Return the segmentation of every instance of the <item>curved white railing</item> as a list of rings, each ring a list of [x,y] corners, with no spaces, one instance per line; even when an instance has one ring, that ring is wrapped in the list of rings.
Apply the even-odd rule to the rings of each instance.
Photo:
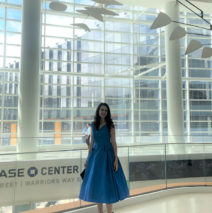
[[[70,204],[65,206],[63,210],[70,208],[77,208],[91,204],[79,200],[78,196],[81,183],[80,172],[83,168],[83,162],[87,155],[87,149],[79,149],[69,149],[45,151],[15,153],[13,152],[0,154],[0,206],[22,205],[31,203],[37,206],[42,203],[44,207],[53,204],[52,209],[62,205],[64,199]],[[212,144],[208,143],[167,143],[161,144],[150,144],[126,146],[118,146],[118,153],[128,184],[130,191],[130,196],[133,196],[166,189],[177,188],[184,186],[208,186],[212,185]]]

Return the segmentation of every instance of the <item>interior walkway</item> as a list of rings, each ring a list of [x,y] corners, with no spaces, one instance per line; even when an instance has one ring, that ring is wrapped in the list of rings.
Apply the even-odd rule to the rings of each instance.
[[[117,209],[114,209],[114,213],[156,213],[154,212],[161,213],[211,213],[212,211],[212,193],[184,193],[186,194],[173,195],[153,200],[145,202],[141,202],[140,204],[130,205],[126,207],[122,207]]]
[[[152,213],[153,211],[159,213],[177,213],[175,212],[184,213],[182,212],[191,213],[208,213],[208,212],[212,213],[212,182],[194,182],[179,182],[177,183],[168,183],[167,185],[168,189],[165,189],[166,185],[162,184],[144,187],[130,190],[130,194],[135,196],[135,198],[142,197],[141,193],[142,194],[147,194],[142,196],[145,197],[153,196],[150,198],[148,198],[148,201],[141,200],[137,200],[135,205],[129,202],[127,202],[127,207],[123,207],[115,208],[115,213],[139,213],[137,212],[146,213]],[[73,199],[73,201],[62,204],[53,205],[48,207],[43,208],[39,208],[32,210],[26,211],[23,213],[56,213],[60,212],[83,213],[96,213],[96,207],[91,209],[89,207],[92,203],[88,203],[86,202]],[[77,209],[80,205],[86,207],[84,208]],[[183,193],[174,193],[179,190]],[[165,193],[169,193],[171,190],[171,194],[162,195]],[[202,190],[198,190],[199,187],[203,187]],[[156,198],[154,194],[159,194]],[[206,206],[210,210],[206,211]],[[186,191],[183,191],[185,186]],[[126,203],[126,200],[122,202]],[[199,208],[202,211],[198,211]],[[204,187],[207,185],[209,187]],[[87,210],[86,206],[88,206]]]

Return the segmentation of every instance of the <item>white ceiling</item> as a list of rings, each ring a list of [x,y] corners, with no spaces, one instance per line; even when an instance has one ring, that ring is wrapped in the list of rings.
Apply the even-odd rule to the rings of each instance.
[[[164,9],[167,2],[175,2],[175,0],[117,0],[120,2],[124,4],[132,5],[136,6],[140,6],[152,8],[157,8],[161,10]],[[212,0],[191,0],[192,3],[197,6],[206,13],[212,13],[212,5],[209,3],[212,3]],[[183,6],[182,5],[182,10],[185,10]],[[182,2],[185,0],[181,0]]]
[[[194,1],[205,2],[212,3],[212,0],[191,0]]]

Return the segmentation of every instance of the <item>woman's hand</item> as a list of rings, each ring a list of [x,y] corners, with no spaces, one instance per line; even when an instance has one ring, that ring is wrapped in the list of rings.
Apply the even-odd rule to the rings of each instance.
[[[114,171],[117,172],[118,168],[118,159],[116,158],[114,162]]]

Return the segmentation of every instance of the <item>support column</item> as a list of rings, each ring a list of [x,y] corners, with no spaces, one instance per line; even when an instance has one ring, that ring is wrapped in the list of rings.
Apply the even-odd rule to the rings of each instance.
[[[17,134],[18,138],[17,151],[18,153],[23,152],[30,152],[37,151],[37,145],[39,133],[39,119],[40,97],[40,78],[39,74],[40,66],[40,22],[41,0],[23,0],[22,3],[23,4],[22,11],[22,29],[21,52],[21,69],[19,86],[19,90],[18,115],[18,129]],[[26,204],[13,206],[13,213],[16,213],[28,210],[33,209],[35,205],[33,204]],[[33,155],[30,154],[26,155],[19,154],[17,158],[20,160],[35,159],[37,154]],[[14,199],[19,196],[19,195],[14,192]]]
[[[21,68],[19,89],[18,122],[18,141],[17,152],[29,152],[36,151],[37,143],[38,139],[39,125],[39,119],[40,97],[40,82],[39,78],[40,60],[40,10],[41,4],[40,0],[23,0],[22,21],[22,39],[21,46],[22,44],[21,55]]]
[[[171,34],[175,28],[178,24],[171,22],[166,28],[165,38],[166,54],[166,72],[167,80],[166,84],[167,98],[167,104],[168,126],[168,133],[169,137],[168,139],[169,143],[180,143],[184,142],[184,115],[183,111],[182,92],[182,86],[181,67],[180,44],[179,40],[170,41],[169,38]],[[167,3],[166,8],[166,13],[172,20],[179,21],[179,5],[176,1],[172,1]],[[174,148],[169,150],[174,153],[184,152],[184,148],[181,144],[180,146],[175,145],[170,147]]]

